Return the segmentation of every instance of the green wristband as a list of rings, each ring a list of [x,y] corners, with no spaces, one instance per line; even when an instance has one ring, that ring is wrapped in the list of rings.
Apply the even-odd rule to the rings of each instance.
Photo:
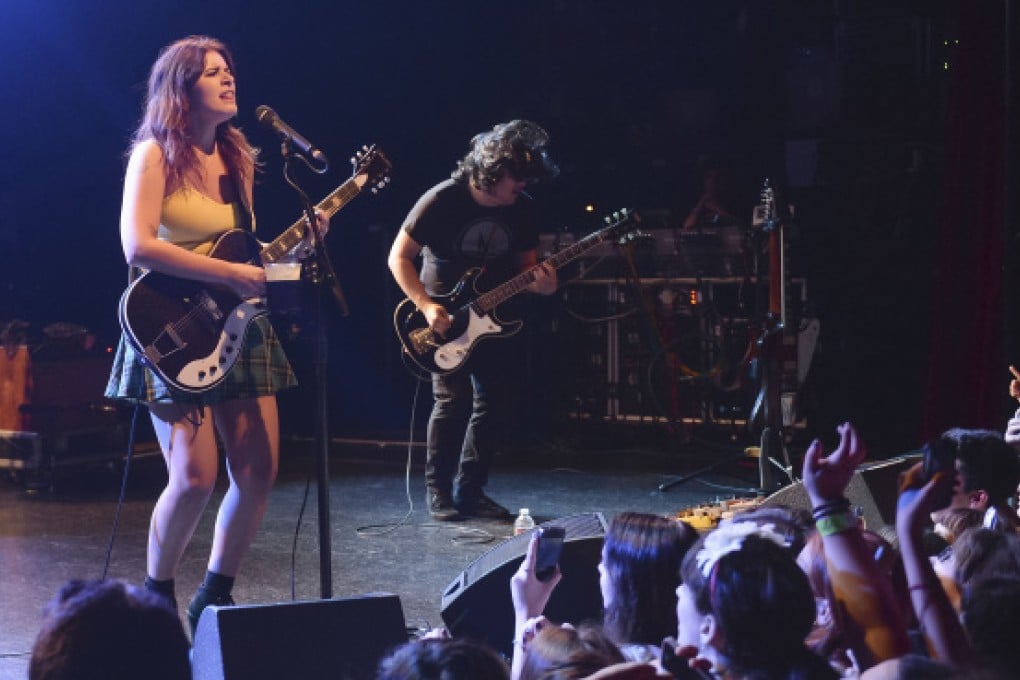
[[[845,512],[820,518],[815,523],[817,530],[822,537],[830,536],[839,533],[855,528],[857,525],[856,521],[851,522],[850,518]]]

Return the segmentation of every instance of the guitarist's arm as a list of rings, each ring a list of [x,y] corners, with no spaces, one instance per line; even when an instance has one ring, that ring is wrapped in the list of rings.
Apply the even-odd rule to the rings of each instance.
[[[388,258],[388,265],[397,283],[407,296],[423,314],[431,329],[441,335],[445,334],[450,328],[451,320],[445,308],[431,299],[420,279],[414,263],[422,248],[404,229],[400,229],[392,245]]]
[[[552,295],[558,288],[558,279],[555,268],[547,264],[538,264],[537,250],[533,249],[518,254],[517,259],[518,269],[522,273],[531,269],[535,269],[536,279],[526,287],[528,291],[544,295]]]
[[[163,153],[158,144],[150,140],[140,144],[132,151],[125,177],[120,226],[122,245],[127,262],[131,265],[157,271],[178,277],[226,285],[242,298],[254,297],[263,294],[265,286],[265,274],[262,268],[203,256],[157,238],[163,199],[168,189]]]

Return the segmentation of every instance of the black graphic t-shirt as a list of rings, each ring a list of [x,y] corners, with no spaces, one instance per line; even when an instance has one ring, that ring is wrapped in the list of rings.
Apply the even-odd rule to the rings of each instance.
[[[537,219],[532,198],[522,193],[513,206],[483,207],[472,198],[468,186],[451,180],[438,184],[423,195],[408,215],[402,227],[414,241],[423,247],[423,265],[420,277],[430,295],[449,293],[466,271],[474,267],[482,268],[484,272],[476,284],[481,291],[489,290],[517,275],[517,254],[536,248],[538,241]]]

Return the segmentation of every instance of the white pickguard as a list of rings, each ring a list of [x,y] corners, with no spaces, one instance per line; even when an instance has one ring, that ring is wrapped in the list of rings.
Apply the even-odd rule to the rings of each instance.
[[[478,315],[474,310],[469,308],[468,312],[469,316],[468,326],[462,334],[453,340],[441,345],[436,349],[433,359],[437,366],[446,371],[456,370],[466,359],[477,339],[483,336],[502,332],[502,327],[493,320],[491,316],[485,315]]]
[[[233,366],[242,348],[247,326],[254,317],[266,313],[265,298],[254,298],[245,301],[235,307],[227,317],[215,348],[209,355],[186,364],[176,376],[176,380],[182,385],[195,389],[207,387],[219,381]]]

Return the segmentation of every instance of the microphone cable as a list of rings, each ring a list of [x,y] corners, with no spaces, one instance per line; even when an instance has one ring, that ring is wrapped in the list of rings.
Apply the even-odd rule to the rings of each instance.
[[[133,409],[129,434],[127,451],[119,496],[117,502],[113,524],[111,530],[105,561],[100,580],[106,581],[111,561],[113,548],[119,525],[129,477],[131,463],[133,456],[137,420],[140,407],[140,403],[136,402]]]

